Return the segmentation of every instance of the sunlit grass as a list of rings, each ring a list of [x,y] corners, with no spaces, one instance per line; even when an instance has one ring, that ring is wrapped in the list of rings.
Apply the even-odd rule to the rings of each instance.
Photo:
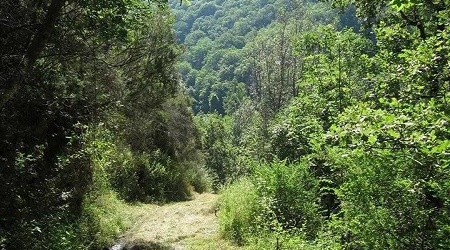
[[[237,246],[230,241],[225,239],[224,239],[217,234],[206,237],[199,235],[190,239],[186,240],[186,244],[188,249],[197,250],[214,250],[218,249],[222,250],[226,250],[245,249],[244,247]]]

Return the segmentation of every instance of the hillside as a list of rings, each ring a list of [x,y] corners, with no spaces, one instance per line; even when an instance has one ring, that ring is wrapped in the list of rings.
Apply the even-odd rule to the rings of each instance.
[[[443,250],[450,247],[450,0],[419,1],[415,0],[213,0],[182,1],[148,0],[88,0],[76,1],[54,0],[4,0],[0,6],[0,196],[0,249],[99,250],[108,247],[138,249],[292,249],[312,250],[373,249],[406,249]]]
[[[256,52],[264,48],[275,57],[280,57],[283,51],[290,51],[290,48],[277,48],[276,41],[284,36],[290,36],[318,25],[338,21],[340,26],[353,25],[358,25],[351,11],[340,15],[325,4],[314,1],[274,1],[254,0],[238,1],[228,0],[208,1],[198,0],[180,6],[176,0],[171,4],[176,18],[174,26],[177,38],[185,47],[184,60],[178,64],[178,70],[190,94],[194,99],[193,109],[195,113],[201,112],[206,113],[215,111],[221,114],[233,112],[245,98],[249,97],[255,84],[254,62],[250,61]],[[264,40],[267,44],[261,44]],[[280,29],[284,30],[281,34]]]
[[[371,1],[365,0],[337,1],[193,1],[191,6],[175,7],[177,39],[185,46],[184,60],[176,65],[189,94],[194,100],[195,123],[199,129],[206,169],[212,170],[215,188],[225,187],[221,204],[221,235],[239,245],[257,249],[271,249],[275,241],[290,249],[449,249],[450,243],[444,235],[449,233],[449,195],[450,179],[448,154],[450,145],[449,117],[449,11],[449,1]]]

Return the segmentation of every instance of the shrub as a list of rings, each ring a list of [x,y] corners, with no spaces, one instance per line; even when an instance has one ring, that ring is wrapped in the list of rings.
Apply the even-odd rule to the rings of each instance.
[[[274,162],[261,164],[255,168],[254,181],[257,191],[259,197],[267,201],[265,215],[262,215],[262,222],[267,221],[268,216],[277,222],[285,230],[303,231],[307,239],[314,239],[318,231],[321,229],[322,221],[317,197],[319,192],[318,187],[318,180],[313,177],[309,172],[307,165],[303,163],[292,165],[286,165],[285,162]],[[274,226],[269,224],[268,226]]]
[[[273,162],[253,166],[253,175],[240,180],[227,187],[224,192],[220,204],[220,222],[222,235],[240,244],[248,243],[253,240],[252,245],[266,244],[259,240],[255,241],[254,237],[260,238],[263,234],[270,242],[277,238],[290,236],[294,239],[304,242],[315,239],[323,224],[323,220],[318,203],[318,182],[309,172],[306,164],[288,165],[283,162]]]
[[[210,192],[212,189],[214,181],[210,170],[206,169],[207,168],[194,162],[190,163],[189,163],[188,167],[189,169],[187,175],[188,176],[193,187],[196,192],[201,193],[206,192]]]
[[[436,197],[432,198],[430,194],[431,190],[427,183],[413,173],[414,166],[411,162],[412,157],[405,151],[401,158],[398,153],[388,150],[374,150],[369,153],[359,150],[351,150],[339,161],[342,169],[346,173],[343,182],[336,191],[339,198],[342,202],[340,215],[334,217],[330,227],[336,235],[341,235],[343,245],[351,249],[357,248],[370,249],[409,249],[413,248],[432,249],[437,245],[434,241],[440,237],[434,232],[442,232],[439,223],[447,221],[442,216],[446,211],[441,207],[434,207],[430,198],[438,200]]]
[[[234,180],[241,176],[245,169],[241,169],[237,163],[237,148],[232,144],[231,127],[231,121],[228,116],[223,117],[216,114],[211,114],[209,115],[201,115],[197,116],[195,122],[201,134],[202,145],[205,161],[205,165],[214,180],[214,189],[218,190],[221,186]]]
[[[90,131],[87,136],[89,141],[87,150],[91,156],[92,163],[101,171],[94,178],[97,187],[104,188],[110,187],[116,191],[120,198],[130,202],[134,201],[149,202],[171,200],[183,200],[188,198],[192,195],[193,191],[202,192],[210,190],[213,182],[210,173],[206,171],[198,161],[178,160],[173,159],[158,149],[148,152],[135,152],[119,138],[114,136],[108,129],[100,128],[95,131]]]
[[[224,237],[233,241],[238,244],[244,244],[246,241],[249,235],[255,228],[255,220],[262,208],[260,205],[255,186],[249,178],[242,178],[227,187],[223,192],[220,198],[219,203],[220,210],[219,217],[219,224],[220,232]]]
[[[116,194],[110,190],[105,190],[102,192],[92,192],[85,198],[83,206],[83,213],[79,223],[81,236],[84,242],[89,242],[92,244],[88,247],[95,249],[99,249],[102,247],[113,245],[115,238],[131,224],[129,217],[125,212],[126,204],[118,199]]]

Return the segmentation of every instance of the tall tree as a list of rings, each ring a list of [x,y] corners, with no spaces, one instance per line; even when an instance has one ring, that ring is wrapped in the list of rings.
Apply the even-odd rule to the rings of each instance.
[[[45,0],[37,1],[3,1],[0,7],[0,165],[0,195],[3,199],[0,203],[0,246],[9,249],[39,249],[51,235],[45,234],[52,223],[59,224],[59,217],[73,218],[80,215],[83,197],[92,181],[92,170],[80,137],[86,125],[96,124],[112,113],[119,113],[129,119],[144,114],[148,116],[177,91],[177,81],[172,67],[178,52],[170,26],[172,21],[163,1],[146,2],[129,0],[95,1],[88,0],[76,1]],[[35,244],[31,239],[43,236],[41,241]]]

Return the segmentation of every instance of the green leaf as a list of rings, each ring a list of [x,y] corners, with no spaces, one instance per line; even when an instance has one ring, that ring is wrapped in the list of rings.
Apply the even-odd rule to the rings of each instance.
[[[390,136],[394,138],[398,138],[400,137],[400,133],[398,133],[398,132],[391,129],[386,132],[390,135]]]
[[[385,114],[384,119],[385,124],[391,124],[393,123],[395,119],[395,115],[391,114],[387,115],[386,116]]]
[[[395,10],[400,12],[410,8],[415,5],[419,5],[421,4],[420,1],[412,0],[392,0],[390,3],[391,7]]]
[[[433,147],[431,150],[432,153],[443,153],[450,148],[450,140],[445,140],[443,141],[439,141],[437,146]]]
[[[368,141],[370,144],[374,144],[377,140],[377,136],[375,135],[370,135],[368,139]]]
[[[394,97],[390,99],[392,100],[391,101],[390,105],[396,107],[394,106],[398,106],[399,103],[398,100]]]

